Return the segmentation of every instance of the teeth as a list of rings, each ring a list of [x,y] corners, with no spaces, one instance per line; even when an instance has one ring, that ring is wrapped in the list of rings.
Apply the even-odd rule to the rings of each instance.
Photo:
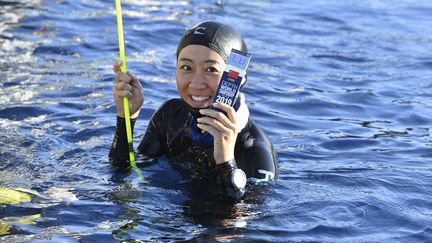
[[[209,96],[191,96],[194,101],[201,101],[199,102],[204,101],[209,99]]]

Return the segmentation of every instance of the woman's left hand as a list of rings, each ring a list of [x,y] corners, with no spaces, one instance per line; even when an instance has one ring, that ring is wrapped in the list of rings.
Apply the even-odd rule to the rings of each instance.
[[[226,112],[227,116],[226,117],[223,113],[213,109],[201,109],[200,113],[205,116],[197,119],[198,124],[196,125],[201,129],[209,133],[214,137],[214,159],[218,165],[235,158],[234,157],[234,150],[237,137],[238,133],[236,112],[232,107],[222,103],[216,103],[212,105]]]

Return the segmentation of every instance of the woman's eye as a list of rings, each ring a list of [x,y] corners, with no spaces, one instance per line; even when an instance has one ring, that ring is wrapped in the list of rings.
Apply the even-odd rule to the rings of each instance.
[[[212,72],[210,73],[217,72],[219,71],[215,68],[213,67],[208,67],[207,70],[207,72]]]
[[[187,65],[182,65],[180,68],[185,71],[187,71],[191,70],[191,67]]]

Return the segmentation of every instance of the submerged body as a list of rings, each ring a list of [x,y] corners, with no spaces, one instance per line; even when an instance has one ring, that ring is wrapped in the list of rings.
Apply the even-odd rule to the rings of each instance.
[[[138,147],[138,153],[154,157],[158,156],[165,155],[173,162],[174,167],[180,171],[183,175],[192,178],[200,179],[204,177],[213,178],[215,182],[220,181],[216,163],[213,157],[213,148],[203,148],[201,144],[197,143],[192,136],[190,131],[191,127],[190,125],[193,118],[188,109],[180,99],[171,99],[163,104],[153,115],[148,125],[145,135],[140,143]],[[255,181],[267,181],[277,178],[277,162],[271,142],[259,127],[249,118],[246,124],[237,137],[234,154],[237,166],[246,173],[247,178],[255,178]],[[128,151],[128,145],[126,140],[124,119],[118,117],[115,138],[110,153],[110,158],[120,164],[127,165]],[[236,192],[231,190],[228,185],[222,184],[218,186],[220,193],[226,196],[237,198],[242,196],[243,192]]]

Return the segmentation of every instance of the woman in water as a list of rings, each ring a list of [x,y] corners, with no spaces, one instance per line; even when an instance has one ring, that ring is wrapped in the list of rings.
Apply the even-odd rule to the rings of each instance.
[[[187,30],[180,41],[177,48],[176,83],[180,98],[167,100],[152,116],[144,136],[138,147],[138,153],[152,157],[166,155],[183,175],[194,179],[207,178],[216,185],[218,193],[226,197],[237,199],[242,198],[247,180],[251,183],[268,182],[277,178],[277,159],[271,142],[263,131],[250,118],[244,96],[241,92],[233,107],[220,103],[212,104],[216,90],[225,68],[227,60],[232,48],[242,51],[247,52],[246,45],[238,32],[229,26],[213,21],[204,21]],[[136,77],[129,72],[121,73],[121,61],[117,61],[113,68],[116,75],[116,81],[113,88],[113,94],[117,110],[117,122],[115,134],[111,149],[109,154],[110,160],[119,165],[128,165],[128,147],[122,98],[126,96],[129,100],[132,128],[138,116],[143,102],[143,93],[141,84]],[[220,110],[210,109],[211,105]],[[244,77],[243,84],[247,81]]]

